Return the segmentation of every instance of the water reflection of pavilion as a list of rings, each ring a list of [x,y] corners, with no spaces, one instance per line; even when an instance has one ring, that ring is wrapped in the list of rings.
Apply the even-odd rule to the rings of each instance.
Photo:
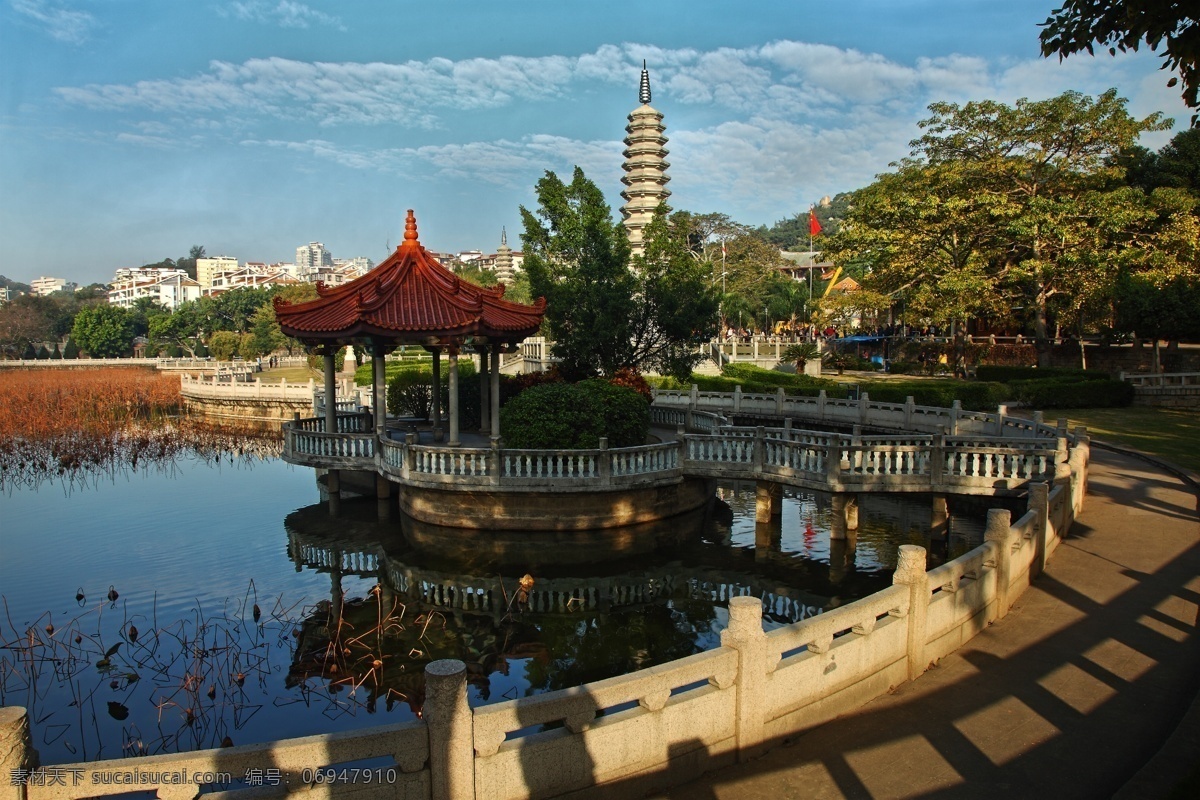
[[[423,608],[458,615],[465,612],[500,618],[516,611],[540,614],[606,613],[615,609],[679,600],[700,600],[723,606],[732,596],[757,596],[764,602],[764,614],[777,623],[790,623],[815,615],[831,605],[830,599],[792,585],[778,577],[779,570],[764,569],[765,575],[741,571],[750,565],[743,559],[731,560],[728,568],[668,561],[648,568],[594,576],[535,577],[532,587],[522,589],[519,576],[480,575],[421,566],[408,561],[414,557],[412,550],[394,555],[375,537],[334,535],[314,531],[303,523],[329,519],[324,505],[317,505],[288,516],[289,555],[299,569],[305,567],[332,574],[334,602],[341,602],[340,577],[348,575],[377,579],[382,592]],[[836,553],[838,564],[830,570],[834,579],[845,571],[847,560],[852,564],[853,551]],[[780,554],[769,550],[763,560],[786,563],[792,559],[770,559]]]

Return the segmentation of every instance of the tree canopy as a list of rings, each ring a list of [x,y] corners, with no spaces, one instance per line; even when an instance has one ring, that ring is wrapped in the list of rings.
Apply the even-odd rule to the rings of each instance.
[[[1129,152],[1142,132],[1166,128],[1158,114],[1139,120],[1128,115],[1124,101],[1112,89],[1095,99],[1071,92],[1043,101],[1020,100],[1012,106],[992,101],[930,105],[933,115],[919,124],[925,134],[911,143],[913,154],[869,186],[855,193],[842,229],[823,248],[840,265],[859,259],[872,265],[866,287],[888,294],[918,316],[940,323],[982,317],[1031,326],[1045,359],[1052,313],[1062,322],[1080,318],[1088,305],[1107,295],[1121,269],[1176,271],[1189,259],[1187,242],[1192,226],[1188,197],[1163,190],[1149,195],[1125,184],[1119,155]]]
[[[130,351],[134,334],[132,316],[126,309],[112,305],[96,305],[82,309],[76,316],[71,336],[81,349],[93,358],[110,358],[124,356]]]
[[[610,375],[623,368],[652,369],[676,373],[688,373],[695,361],[687,345],[694,338],[711,334],[715,327],[716,295],[711,286],[711,264],[697,259],[689,245],[694,232],[688,215],[668,218],[662,206],[647,229],[645,253],[630,263],[630,249],[623,227],[614,220],[600,190],[577,166],[568,185],[550,171],[536,184],[538,206],[535,213],[522,207],[524,263],[533,295],[547,298],[546,328],[553,341],[561,372],[571,380],[598,374]]]
[[[1111,55],[1129,50],[1137,51],[1144,41],[1155,52],[1162,46],[1163,69],[1177,71],[1182,79],[1182,97],[1190,108],[1200,108],[1200,22],[1194,6],[1174,0],[1064,0],[1062,7],[1055,9],[1042,25],[1044,29],[1040,35],[1043,56],[1059,55],[1060,59],[1085,50],[1094,56],[1094,44],[1108,49]],[[1173,76],[1166,84],[1173,87],[1180,81]],[[1192,125],[1197,125],[1198,116],[1193,114]]]

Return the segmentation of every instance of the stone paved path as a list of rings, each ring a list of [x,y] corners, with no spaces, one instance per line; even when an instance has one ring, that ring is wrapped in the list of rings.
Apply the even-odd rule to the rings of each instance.
[[[1182,481],[1140,460],[1094,448],[1086,509],[1041,576],[1005,617],[920,677],[849,715],[810,732],[752,762],[716,772],[669,792],[669,797],[774,800],[786,798],[1107,798],[1120,790],[1162,747],[1200,690],[1200,529],[1196,497]],[[1158,760],[1125,795],[1137,798],[1159,796],[1200,760],[1200,751],[1160,769]]]

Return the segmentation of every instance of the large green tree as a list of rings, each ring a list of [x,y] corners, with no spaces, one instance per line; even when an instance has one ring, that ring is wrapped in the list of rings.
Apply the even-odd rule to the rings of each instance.
[[[912,156],[855,196],[843,228],[825,247],[838,263],[864,258],[872,264],[868,287],[892,294],[931,319],[1008,315],[1033,329],[1043,364],[1048,358],[1051,315],[1057,306],[1066,315],[1082,313],[1090,300],[1108,294],[1119,269],[1128,261],[1144,258],[1142,249],[1154,235],[1161,210],[1141,192],[1125,185],[1118,156],[1132,147],[1142,132],[1166,128],[1157,113],[1139,121],[1127,113],[1124,100],[1113,89],[1095,99],[1071,92],[1043,101],[1019,100],[1013,107],[993,101],[931,105],[932,116],[919,124],[926,133],[912,143]]]
[[[130,314],[126,309],[112,305],[97,305],[82,309],[76,316],[71,336],[81,349],[94,358],[107,358],[123,356],[130,352],[133,336],[133,322]]]
[[[702,357],[697,351],[696,342],[709,340],[716,332],[720,295],[712,285],[710,264],[695,258],[689,247],[690,215],[679,213],[668,217],[667,208],[663,203],[644,232],[644,252],[634,257],[632,265],[636,283],[632,316],[630,320],[631,335],[627,366],[685,379]]]
[[[536,213],[520,208],[525,228],[522,238],[531,294],[547,298],[546,324],[562,374],[572,380],[600,373],[610,375],[624,367],[686,376],[697,361],[693,341],[713,335],[719,298],[711,282],[711,265],[693,251],[691,239],[694,232],[690,214],[668,216],[664,204],[644,231],[644,253],[633,259],[623,226],[615,222],[600,190],[576,167],[569,185],[549,171],[537,184],[538,207]]]
[[[630,249],[621,225],[614,223],[602,193],[577,166],[569,185],[549,170],[536,184],[537,208],[533,213],[522,206],[524,267],[529,276],[532,294],[547,298],[545,322],[562,373],[573,380],[600,373],[609,374],[629,364],[630,321],[634,313],[635,278],[628,267]]]

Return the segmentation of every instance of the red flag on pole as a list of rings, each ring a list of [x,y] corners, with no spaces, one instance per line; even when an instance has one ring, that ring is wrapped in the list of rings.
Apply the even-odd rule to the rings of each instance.
[[[822,229],[820,224],[815,215],[815,210],[810,208],[809,231],[811,236],[815,236],[821,233]]]

